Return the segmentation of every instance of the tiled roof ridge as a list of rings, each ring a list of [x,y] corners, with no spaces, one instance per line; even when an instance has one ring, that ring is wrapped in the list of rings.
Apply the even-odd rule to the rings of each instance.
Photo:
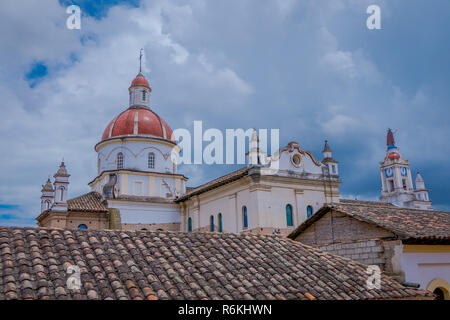
[[[77,199],[90,195],[94,195],[100,200],[102,198],[101,194],[96,191],[89,191],[89,192],[82,194],[67,200],[68,201],[76,200]]]
[[[67,200],[68,211],[73,211],[94,212],[107,212],[108,208],[104,204],[102,200],[103,198],[101,194],[95,191],[90,191],[90,192],[83,194],[73,198]]]
[[[402,238],[408,238],[408,235],[406,234],[402,231],[396,228],[392,227],[388,227],[384,225],[361,214],[356,213],[352,212],[348,212],[343,210],[339,210],[339,206],[333,206],[335,207],[330,207],[341,213],[345,214],[358,220],[375,226],[394,233]]]
[[[411,214],[410,219],[406,220],[409,224],[414,223],[414,218],[420,217],[427,218],[432,217],[437,219],[440,218],[444,218],[441,224],[445,222],[445,218],[450,219],[450,212],[443,211],[425,210],[397,207],[372,206],[368,205],[342,204],[337,204],[329,207],[344,214],[348,215],[356,219],[376,226],[392,232],[403,239],[450,239],[450,227],[446,235],[437,234],[440,229],[433,225],[424,225],[422,229],[417,226],[416,230],[408,229],[408,224],[394,223],[394,221],[388,220],[382,220],[380,215],[380,219],[367,213],[372,213],[376,214],[378,212],[360,212],[356,210],[352,211],[346,210],[348,206],[361,208],[362,207],[374,210],[386,209],[394,215],[397,214],[398,219],[405,219],[404,215]],[[432,229],[437,233],[428,235],[420,234],[430,231],[425,228]]]
[[[410,243],[424,243],[423,240],[430,244],[450,244],[450,212],[429,210],[422,210],[389,206],[372,205],[352,203],[333,203],[325,206],[320,209],[310,218],[305,221],[289,234],[288,238],[295,238],[309,227],[320,219],[326,214],[332,210],[339,212],[357,220],[361,221],[394,233],[400,240]]]
[[[183,200],[193,195],[200,193],[202,193],[210,188],[214,188],[218,186],[218,185],[225,184],[232,181],[232,178],[238,177],[240,174],[245,175],[245,174],[249,169],[248,167],[245,167],[238,169],[229,173],[209,181],[199,186],[190,188],[185,194],[176,199],[177,200]]]
[[[247,232],[238,234],[229,232],[212,232],[208,231],[196,232],[185,232],[165,230],[166,231],[152,230],[127,230],[105,229],[98,230],[90,229],[67,228],[49,227],[18,226],[0,226],[0,229],[23,230],[64,231],[76,231],[89,233],[90,232],[99,233],[103,232],[116,233],[122,233],[130,235],[144,234],[145,233],[155,234],[198,235],[202,235],[216,237],[230,237],[238,238],[245,237],[277,239],[277,240],[291,242],[296,245],[305,246],[310,247],[306,245],[296,241],[292,241],[291,239],[272,234],[259,234]],[[315,248],[311,247],[309,248],[316,250]]]
[[[437,213],[450,214],[450,211],[436,210],[427,210],[416,208],[410,208],[397,206],[389,203],[387,203],[384,206],[382,202],[378,205],[376,201],[366,201],[369,202],[375,202],[375,204],[371,205],[370,203],[366,204],[365,203],[364,199],[361,203],[334,203],[329,205],[331,208],[331,206],[335,206],[336,207],[341,205],[345,206],[349,205],[349,206],[370,207],[385,207],[389,209],[395,209],[401,211],[410,211],[427,213]],[[352,201],[360,201],[358,200],[349,200]],[[346,200],[348,199],[343,199]]]
[[[401,208],[390,203],[378,201],[370,200],[361,200],[343,199],[339,199],[339,202],[334,203],[332,204],[340,205],[338,204],[348,205],[367,206],[390,207],[388,208]]]

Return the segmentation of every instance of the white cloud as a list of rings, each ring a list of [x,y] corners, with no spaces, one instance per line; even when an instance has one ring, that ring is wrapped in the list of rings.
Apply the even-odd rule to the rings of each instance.
[[[329,52],[324,55],[323,59],[324,67],[341,75],[345,77],[354,78],[357,74],[356,66],[355,66],[351,52],[337,51],[332,51],[334,52]]]
[[[354,131],[360,126],[360,122],[356,119],[344,114],[339,114],[332,116],[332,118],[325,122],[321,125],[322,129],[325,133],[336,135],[340,135],[346,133]]]

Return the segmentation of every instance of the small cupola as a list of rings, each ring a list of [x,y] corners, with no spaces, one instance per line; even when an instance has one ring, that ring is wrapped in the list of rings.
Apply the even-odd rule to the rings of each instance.
[[[68,180],[70,176],[67,171],[64,161],[63,161],[54,176],[54,205],[52,209],[56,211],[67,211],[67,198],[69,182]]]
[[[129,104],[130,108],[133,107],[139,107],[150,108],[150,99],[151,89],[148,81],[145,77],[142,72],[142,51],[141,49],[140,58],[140,63],[139,72],[135,78],[133,79],[129,88]]]
[[[47,210],[51,209],[52,206],[54,202],[54,190],[49,177],[47,181],[42,187],[41,192],[41,213]]]

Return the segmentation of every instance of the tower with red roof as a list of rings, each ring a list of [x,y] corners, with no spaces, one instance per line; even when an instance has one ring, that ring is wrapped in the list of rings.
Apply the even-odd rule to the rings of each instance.
[[[409,162],[408,160],[403,159],[395,142],[394,133],[392,129],[388,129],[386,140],[387,149],[386,150],[386,155],[383,162],[380,163],[380,171],[382,184],[382,188],[380,200],[386,202],[394,204],[403,207],[431,210],[432,208],[428,195],[428,190],[425,189],[422,177],[418,174],[416,181],[416,188],[414,187]]]

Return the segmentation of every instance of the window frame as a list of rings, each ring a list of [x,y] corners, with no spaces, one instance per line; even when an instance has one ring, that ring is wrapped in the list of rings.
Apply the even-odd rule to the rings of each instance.
[[[64,192],[65,188],[62,186],[61,186],[57,189],[60,191],[59,194],[59,201],[62,202],[64,201]]]
[[[312,218],[312,216],[314,213],[313,207],[310,205],[309,204],[306,208],[307,218],[308,220],[311,216]]]
[[[242,217],[243,229],[248,229],[248,210],[246,206],[244,206],[246,205],[242,206]]]
[[[192,232],[192,218],[190,217],[188,217],[188,232]]]
[[[123,169],[124,167],[124,156],[122,152],[118,152],[120,153],[117,153],[116,158],[116,169],[119,170]]]
[[[155,153],[151,152],[149,152],[148,155],[147,161],[147,165],[148,169],[154,169],[155,167]]]
[[[286,212],[286,222],[288,227],[289,227],[294,225],[293,216],[293,208],[291,204],[287,204],[285,208]],[[289,212],[288,210],[289,207]]]

